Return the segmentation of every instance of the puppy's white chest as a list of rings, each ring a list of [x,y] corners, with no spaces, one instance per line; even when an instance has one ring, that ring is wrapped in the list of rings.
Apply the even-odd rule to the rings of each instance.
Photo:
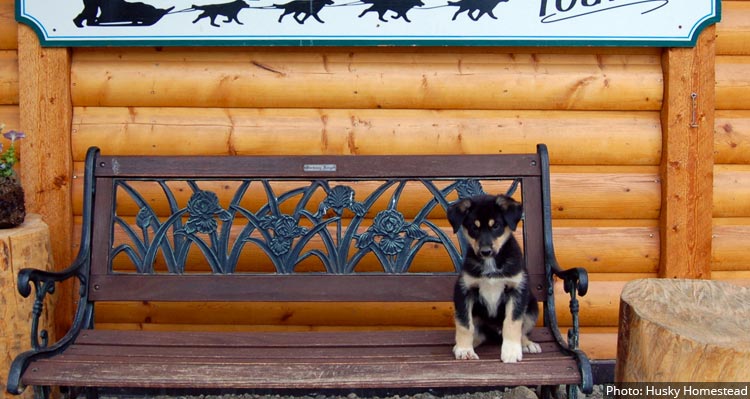
[[[466,275],[464,277],[464,281],[467,286],[478,289],[480,299],[486,308],[490,317],[494,317],[497,316],[498,307],[505,291],[506,286],[509,282],[509,280],[505,278],[477,278]]]
[[[489,316],[493,317],[497,316],[497,310],[505,290],[505,286],[506,284],[505,279],[493,278],[484,278],[479,284],[479,294],[483,303],[484,303],[487,309]]]

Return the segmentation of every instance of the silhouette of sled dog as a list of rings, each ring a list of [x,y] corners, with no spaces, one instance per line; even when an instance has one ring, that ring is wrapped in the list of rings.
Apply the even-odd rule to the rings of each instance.
[[[294,0],[284,4],[273,4],[274,7],[284,10],[281,16],[279,17],[278,22],[282,22],[283,17],[289,14],[293,14],[293,18],[300,24],[303,24],[311,16],[319,22],[323,23],[325,22],[318,17],[318,14],[325,5],[330,5],[334,4],[332,0]],[[305,15],[301,18],[299,17]]]
[[[460,0],[458,1],[448,1],[448,5],[460,7],[458,9],[452,18],[452,20],[456,20],[457,16],[464,11],[468,11],[467,14],[471,20],[478,21],[485,13],[494,19],[498,19],[493,13],[493,9],[501,2],[506,2],[510,0]]]
[[[203,12],[193,21],[194,24],[204,18],[210,18],[210,25],[218,27],[221,25],[216,24],[215,19],[219,16],[227,17],[224,23],[229,23],[233,21],[240,25],[244,24],[238,20],[238,15],[241,10],[245,8],[249,8],[249,6],[244,0],[236,0],[228,3],[205,5],[192,5],[192,9]]]
[[[413,8],[418,6],[422,6],[425,4],[420,0],[361,0],[365,3],[372,4],[369,8],[363,11],[359,16],[360,18],[369,12],[378,12],[378,19],[384,22],[388,21],[383,17],[387,11],[392,11],[397,14],[391,18],[394,19],[402,18],[407,22],[411,22],[407,17],[406,13]]]

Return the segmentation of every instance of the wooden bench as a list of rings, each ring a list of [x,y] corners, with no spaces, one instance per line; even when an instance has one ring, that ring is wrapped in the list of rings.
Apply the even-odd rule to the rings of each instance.
[[[15,394],[32,385],[39,396],[47,396],[53,385],[94,396],[100,387],[179,389],[385,389],[472,388],[514,386],[544,386],[545,397],[557,393],[559,385],[567,385],[571,398],[577,390],[592,391],[591,367],[578,345],[578,298],[588,290],[585,269],[561,270],[555,260],[552,242],[547,149],[540,144],[536,154],[456,156],[308,156],[274,157],[247,156],[217,157],[102,156],[97,148],[89,149],[85,171],[82,234],[79,256],[69,268],[58,273],[27,269],[19,272],[19,290],[24,297],[36,290],[31,350],[16,357],[9,375],[8,391]],[[454,326],[426,329],[342,329],[334,331],[117,331],[96,328],[95,306],[101,302],[281,302],[369,303],[374,302],[451,303],[453,286],[460,267],[462,241],[453,235],[444,213],[450,202],[482,192],[507,193],[523,201],[525,217],[517,233],[524,251],[532,289],[543,306],[543,317],[531,337],[542,346],[542,354],[526,354],[519,364],[501,364],[499,345],[485,345],[477,351],[482,360],[460,361],[453,358]],[[53,344],[37,326],[45,297],[66,278],[80,281],[79,303],[69,333]],[[561,279],[570,297],[573,325],[564,339],[558,330],[553,291],[555,279]]]

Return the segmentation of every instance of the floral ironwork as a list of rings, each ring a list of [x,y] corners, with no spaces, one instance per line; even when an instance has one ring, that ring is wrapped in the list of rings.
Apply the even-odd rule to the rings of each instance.
[[[139,208],[134,224],[114,214],[115,222],[129,239],[113,247],[112,259],[122,253],[129,257],[138,273],[155,273],[156,258],[162,259],[168,273],[185,273],[184,267],[191,248],[197,247],[204,256],[213,273],[235,273],[242,253],[248,245],[259,248],[270,260],[278,273],[294,273],[299,264],[308,258],[316,258],[328,273],[345,274],[354,272],[361,260],[369,254],[375,254],[386,273],[407,272],[415,256],[428,242],[443,246],[457,270],[460,266],[460,245],[456,245],[451,235],[429,218],[434,209],[446,210],[452,200],[483,193],[482,182],[475,179],[460,179],[439,182],[420,179],[388,179],[368,188],[364,197],[358,200],[356,191],[349,185],[333,185],[325,180],[312,180],[278,193],[273,182],[266,180],[239,180],[230,202],[223,207],[216,193],[203,188],[204,181],[182,180],[193,190],[186,204],[181,205],[169,179],[157,179],[153,181],[162,191],[170,212],[166,215],[159,215],[142,193],[126,180],[117,180],[117,195],[124,195],[137,204]],[[429,193],[421,207],[407,218],[399,209],[402,194],[407,186],[416,186]],[[256,209],[247,209],[250,186],[260,187],[265,193],[265,202]]]
[[[426,237],[427,233],[414,224],[405,222],[403,214],[393,209],[388,209],[378,213],[373,222],[366,232],[360,235],[356,244],[358,248],[366,248],[376,244],[379,249],[386,255],[396,255],[402,251],[406,245],[406,238],[413,239],[420,239]],[[379,242],[375,242],[375,237],[380,237]]]
[[[469,198],[481,194],[485,194],[485,192],[480,181],[476,179],[465,179],[458,182],[456,189],[460,198]]]
[[[273,231],[273,237],[269,244],[271,250],[275,255],[280,256],[289,252],[292,246],[292,241],[296,238],[302,236],[308,232],[308,229],[298,225],[298,221],[291,216],[287,215],[279,216],[266,216],[260,220],[260,228]]]
[[[229,221],[232,217],[230,213],[220,207],[217,195],[209,191],[198,191],[192,195],[187,205],[187,212],[191,215],[184,227],[184,234],[192,234],[196,232],[207,234],[213,233],[217,230],[218,224],[216,217],[223,221]]]
[[[366,212],[365,206],[361,203],[354,201],[355,192],[351,187],[340,185],[334,187],[330,190],[326,199],[321,204],[319,210],[318,215],[323,215],[329,209],[333,209],[335,213],[339,216],[343,214],[344,209],[350,209],[358,216],[364,216]]]

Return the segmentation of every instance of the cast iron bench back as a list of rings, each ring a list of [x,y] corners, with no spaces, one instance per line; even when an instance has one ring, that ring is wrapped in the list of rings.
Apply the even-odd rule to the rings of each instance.
[[[89,154],[96,190],[93,196],[93,223],[84,225],[84,236],[92,234],[90,301],[425,301],[450,301],[456,274],[460,269],[461,245],[447,223],[445,211],[451,202],[480,193],[512,195],[522,201],[526,214],[518,233],[525,255],[533,290],[538,300],[546,300],[550,286],[545,273],[543,162],[539,154],[509,155],[429,156],[316,156],[150,157],[100,156],[95,148]]]

